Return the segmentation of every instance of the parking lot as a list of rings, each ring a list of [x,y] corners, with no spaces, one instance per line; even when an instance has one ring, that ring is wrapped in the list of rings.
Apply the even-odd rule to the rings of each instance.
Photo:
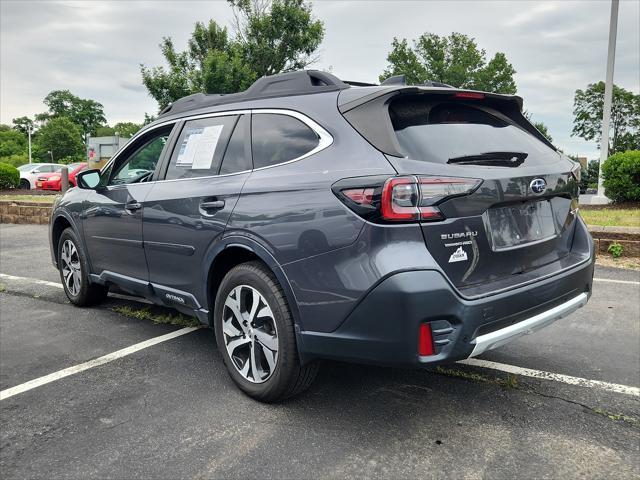
[[[590,477],[638,478],[640,471],[640,273],[597,267],[592,300],[586,307],[546,329],[482,356],[483,366],[459,364],[431,370],[412,371],[326,363],[311,390],[283,404],[263,405],[244,396],[229,380],[210,329],[187,330],[126,317],[112,310],[118,306],[143,307],[144,303],[122,296],[111,296],[106,304],[94,309],[76,309],[68,303],[50,261],[46,225],[0,225],[1,256],[0,261],[0,407],[1,433],[0,472],[3,478],[357,478],[367,477],[536,478]],[[34,388],[17,388],[45,376]],[[171,338],[142,343],[175,332]],[[116,351],[117,355],[87,364]],[[83,371],[68,375],[70,366]]]

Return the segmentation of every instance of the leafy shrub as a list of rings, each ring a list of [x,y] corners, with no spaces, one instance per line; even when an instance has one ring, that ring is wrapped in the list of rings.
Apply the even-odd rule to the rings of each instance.
[[[624,250],[622,245],[616,242],[612,242],[609,246],[607,250],[614,258],[618,258],[622,255],[623,251]]]
[[[0,157],[0,163],[3,163],[11,165],[15,167],[19,167],[20,166],[28,163],[28,156],[23,154],[15,154],[13,155]]]
[[[4,163],[0,163],[0,189],[5,189],[14,188],[18,187],[20,179],[20,175],[18,169],[11,165]]]
[[[603,165],[603,181],[605,189],[605,195],[615,202],[636,201],[640,201],[640,150],[631,150],[624,152],[620,152],[613,155],[606,160]]]

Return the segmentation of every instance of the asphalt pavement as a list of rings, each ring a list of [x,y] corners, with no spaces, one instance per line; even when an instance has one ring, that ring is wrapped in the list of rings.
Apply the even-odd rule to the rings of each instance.
[[[218,354],[212,332],[204,328],[0,400],[0,475],[4,478],[586,478],[638,478],[640,474],[640,273],[597,267],[592,299],[585,308],[541,331],[481,356],[481,360],[602,382],[574,386],[561,380],[511,376],[501,371],[456,364],[439,370],[400,370],[326,362],[310,391],[279,405],[263,405],[245,396],[232,384]],[[9,389],[180,329],[125,317],[112,310],[115,306],[145,307],[134,299],[112,296],[100,307],[79,310],[67,302],[50,259],[45,226],[0,225],[0,391]],[[637,393],[616,393],[598,385],[620,384]]]

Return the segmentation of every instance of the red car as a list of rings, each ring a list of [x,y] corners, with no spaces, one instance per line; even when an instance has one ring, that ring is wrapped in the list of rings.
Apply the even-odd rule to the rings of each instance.
[[[52,173],[46,173],[38,176],[36,182],[36,188],[47,190],[61,191],[61,176],[60,172],[54,172]],[[77,174],[87,167],[87,163],[74,163],[68,165],[69,177],[69,185],[76,187],[76,182],[75,178]]]

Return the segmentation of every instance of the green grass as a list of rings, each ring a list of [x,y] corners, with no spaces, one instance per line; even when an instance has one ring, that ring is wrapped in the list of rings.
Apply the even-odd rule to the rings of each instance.
[[[628,416],[621,414],[615,414],[600,408],[594,408],[593,411],[598,414],[603,416],[613,421],[620,421],[628,423],[632,425],[638,425],[639,423],[638,419],[633,417]]]
[[[11,195],[0,195],[0,200],[19,201],[25,201],[43,203],[53,203],[57,195],[29,195],[13,194]]]
[[[608,209],[580,209],[580,214],[587,225],[602,226],[617,226],[640,227],[640,208],[634,208]]]
[[[119,306],[112,308],[112,310],[122,315],[143,320],[149,320],[157,324],[167,324],[185,327],[195,327],[200,326],[200,322],[196,318],[183,315],[179,313],[174,314],[166,313],[153,313],[149,307],[138,309],[127,306]]]
[[[457,369],[438,366],[434,371],[438,374],[456,378],[460,378],[472,381],[478,383],[489,383],[499,385],[508,389],[519,389],[518,378],[516,375],[507,374],[505,379],[495,377],[491,378],[477,373]]]

